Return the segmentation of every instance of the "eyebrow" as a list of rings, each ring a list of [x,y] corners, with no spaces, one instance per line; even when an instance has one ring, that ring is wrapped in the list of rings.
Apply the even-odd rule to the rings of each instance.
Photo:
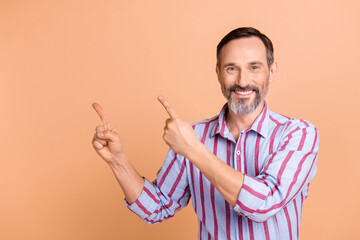
[[[260,61],[252,61],[254,62],[250,62],[249,65],[254,66],[252,65],[257,65],[264,66],[264,63]],[[227,63],[223,65],[223,68],[230,66],[236,66],[236,64],[231,62],[229,63]]]
[[[259,65],[263,66],[264,64],[262,62],[258,61],[253,61],[255,62],[250,62],[249,65]]]
[[[234,63],[230,63],[232,62],[228,63],[222,66],[225,67],[232,66],[236,66],[236,64]]]

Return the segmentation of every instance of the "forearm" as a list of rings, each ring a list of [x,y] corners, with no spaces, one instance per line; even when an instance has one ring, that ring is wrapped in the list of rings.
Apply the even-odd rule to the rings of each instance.
[[[124,153],[117,157],[115,161],[108,162],[116,178],[122,189],[125,196],[127,203],[131,204],[137,200],[141,193],[144,185],[144,180],[139,174],[128,159]]]
[[[199,143],[199,145],[193,148],[189,153],[187,157],[202,173],[212,184],[230,205],[234,207],[235,206],[241,189],[243,184],[244,175],[226,164],[222,161],[216,156],[207,149],[203,144]]]

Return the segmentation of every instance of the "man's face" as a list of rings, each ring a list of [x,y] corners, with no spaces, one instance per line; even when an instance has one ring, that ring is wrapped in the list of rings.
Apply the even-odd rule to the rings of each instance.
[[[267,64],[266,49],[262,41],[256,37],[252,37],[248,38],[242,38],[230,41],[222,48],[220,56],[220,66],[217,66],[216,70],[223,94],[228,101],[230,109],[236,114],[248,114],[253,112],[265,98],[269,87],[269,83],[273,80],[276,70],[276,63],[273,63],[269,70],[269,68]]]

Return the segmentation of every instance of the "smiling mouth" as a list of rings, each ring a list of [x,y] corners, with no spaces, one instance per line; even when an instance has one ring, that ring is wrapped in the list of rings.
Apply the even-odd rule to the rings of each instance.
[[[255,91],[253,90],[249,90],[251,91],[234,91],[237,95],[246,96],[251,94]]]

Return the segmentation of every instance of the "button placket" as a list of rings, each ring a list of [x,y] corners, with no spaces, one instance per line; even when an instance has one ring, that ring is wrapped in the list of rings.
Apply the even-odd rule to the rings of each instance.
[[[235,159],[236,165],[237,165],[236,170],[241,171],[242,167],[241,158],[241,150],[242,134],[243,136],[242,132],[240,132],[240,136],[238,142],[236,146],[235,157],[236,161]]]

